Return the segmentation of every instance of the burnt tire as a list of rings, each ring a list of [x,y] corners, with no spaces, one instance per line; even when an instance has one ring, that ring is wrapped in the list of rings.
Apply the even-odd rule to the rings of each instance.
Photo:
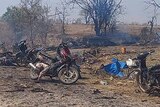
[[[145,80],[145,78],[143,77],[141,72],[139,71],[136,76],[136,81],[139,88],[141,92],[148,93],[150,92],[151,88]]]
[[[74,67],[78,70],[79,74],[79,79],[82,79],[80,67],[76,65],[72,65],[72,67]]]
[[[62,68],[58,73],[58,77],[59,79],[62,83],[67,85],[75,83],[79,78],[79,72],[76,67],[70,67],[68,71],[66,67]]]
[[[16,60],[16,64],[21,67],[23,67],[27,66],[26,60],[25,59],[21,57],[17,57]]]

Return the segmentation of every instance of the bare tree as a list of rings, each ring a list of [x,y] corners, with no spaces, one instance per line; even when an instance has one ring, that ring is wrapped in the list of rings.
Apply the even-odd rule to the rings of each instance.
[[[89,15],[93,21],[95,26],[95,31],[97,36],[100,36],[102,32],[102,29],[107,29],[107,27],[110,23],[112,19],[113,17],[114,19],[117,15],[121,14],[121,8],[122,8],[121,4],[122,0],[119,1],[118,3],[114,0],[72,0],[69,2],[77,4],[77,5],[82,8],[81,9],[89,13]]]
[[[18,7],[12,6],[14,7],[9,7],[7,8],[7,12],[4,13],[2,17],[2,20],[8,23],[8,24],[15,34],[16,37],[14,38],[16,39],[15,42],[20,40],[22,37],[22,33],[24,29],[22,28],[24,28],[22,20],[24,16],[23,17],[24,14],[22,13],[24,13],[22,9]]]
[[[13,32],[13,28],[12,30],[11,28],[7,23],[0,20],[0,39],[1,37],[0,42],[1,47],[2,45],[1,49],[2,47],[5,52],[5,48],[9,49],[12,47],[9,47],[13,44],[12,43],[16,42],[14,41],[15,37],[15,36]]]
[[[151,7],[152,9],[153,7],[153,16],[152,16],[150,21],[148,23],[150,26],[150,33],[151,35],[154,31],[153,30],[154,24],[155,26],[155,22],[157,19],[158,13],[157,12],[160,7],[160,4],[155,0],[148,0],[144,2],[149,6],[147,8]]]
[[[41,8],[41,4],[40,6],[41,0],[21,0],[21,7],[25,12],[26,16],[26,20],[24,21],[26,21],[26,25],[29,26],[25,29],[29,28],[30,34],[29,33],[30,37],[30,40],[33,47],[34,45],[34,41],[35,37],[34,39],[35,34],[33,33],[35,33],[34,29],[36,28],[35,24],[37,20],[37,19],[41,14],[41,10],[40,12]]]
[[[63,1],[61,1],[61,3],[60,8],[56,7],[55,11],[57,12],[55,13],[57,17],[58,15],[58,18],[60,21],[62,25],[62,35],[66,34],[65,33],[65,24],[67,20],[67,16],[69,16],[68,11],[68,7],[67,9],[68,5],[65,0]]]
[[[148,40],[153,42],[154,41],[158,38],[159,38],[159,35],[157,35],[158,33],[157,34],[154,28],[154,27],[156,23],[158,14],[158,10],[160,7],[160,2],[157,1],[159,0],[145,0],[145,2],[147,5],[147,9],[150,8],[148,9],[153,9],[153,13],[152,11],[153,16],[152,16],[150,21],[148,21],[148,23],[150,27],[148,30],[149,32],[149,34],[145,36],[149,36],[146,38],[150,38]]]
[[[37,36],[41,38],[42,43],[46,45],[47,37],[49,32],[51,32],[53,24],[52,19],[49,14],[50,12],[50,7],[46,5],[41,5],[41,0],[21,0],[21,4],[19,7],[13,6],[15,7],[10,7],[8,8],[6,13],[2,16],[2,19],[9,23],[9,24],[13,30],[16,36],[17,42],[23,38],[24,37],[29,37],[31,42],[32,47],[33,46],[36,44],[34,43],[36,36]]]
[[[151,5],[155,7],[160,8],[160,2],[157,1],[159,0],[148,0],[144,2],[148,4],[149,4],[149,8]]]
[[[153,18],[147,23],[150,25],[150,34],[154,33],[153,32],[154,23],[156,18],[156,16],[151,17]]]
[[[91,18],[88,11],[82,10],[80,12],[81,17],[82,16],[83,16],[85,23],[85,24],[89,24],[89,23],[91,19]]]
[[[42,0],[21,0],[22,7],[26,13],[27,21],[25,22],[28,22],[28,27],[26,28],[30,28],[30,39],[32,42],[32,47],[34,44],[33,42],[36,36],[37,36],[41,38],[42,44],[44,44],[46,47],[48,34],[49,33],[51,32],[53,28],[53,24],[52,15],[50,15],[50,7],[47,5],[43,5],[41,4]]]
[[[41,14],[38,19],[36,23],[37,28],[36,31],[40,38],[41,38],[42,44],[44,44],[46,47],[47,43],[47,38],[49,33],[52,32],[54,25],[54,23],[51,16],[53,16],[49,14],[50,12],[50,7],[48,6],[44,6],[42,10],[41,8]]]
[[[149,40],[149,29],[147,27],[143,27],[141,30],[140,37],[140,42],[143,44],[147,43]]]
[[[108,24],[108,29],[110,33],[114,33],[117,29],[117,23],[116,19],[112,19],[110,22],[110,24]],[[107,28],[104,28],[106,34],[106,32]]]

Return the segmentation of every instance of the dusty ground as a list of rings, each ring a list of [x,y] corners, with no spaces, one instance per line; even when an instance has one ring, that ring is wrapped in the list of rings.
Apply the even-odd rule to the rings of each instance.
[[[94,74],[94,69],[102,63],[109,63],[112,57],[119,58],[121,60],[125,60],[130,57],[134,57],[139,49],[139,52],[148,49],[155,49],[156,53],[148,59],[150,61],[149,66],[150,66],[159,62],[159,53],[160,49],[156,47],[141,47],[134,46],[130,47],[127,47],[128,54],[119,54],[120,47],[112,47],[104,48],[103,51],[105,54],[99,58],[100,62],[92,64],[90,68],[85,65],[82,65],[82,73],[83,79],[78,80],[76,84],[72,85],[62,85],[56,78],[53,82],[49,78],[45,77],[41,83],[36,83],[29,79],[29,69],[27,68],[2,67],[0,67],[0,107],[66,107],[70,106],[81,107],[160,107],[160,100],[158,95],[150,96],[146,94],[140,92],[136,86],[134,80],[125,80],[115,79],[111,80],[109,76],[105,76]],[[98,82],[102,80],[103,81],[107,81],[107,85],[103,85]]]

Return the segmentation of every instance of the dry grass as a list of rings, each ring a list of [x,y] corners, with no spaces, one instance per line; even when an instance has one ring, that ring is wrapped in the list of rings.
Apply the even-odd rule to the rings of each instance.
[[[76,24],[69,24],[71,25],[66,25],[66,33],[71,36],[73,37],[74,36],[81,37],[91,35],[95,35],[94,26],[92,25]],[[139,36],[141,32],[141,29],[145,27],[149,27],[148,28],[151,26],[143,25],[139,25],[129,24],[131,25],[127,24],[119,24],[118,26],[117,24],[118,31],[130,34],[131,35]],[[160,26],[156,26],[154,30],[157,32],[160,32]]]
[[[77,36],[77,37],[81,36],[81,37],[89,35],[94,35],[94,26],[90,25],[78,24],[72,24],[70,25],[66,25],[66,33],[71,36]]]

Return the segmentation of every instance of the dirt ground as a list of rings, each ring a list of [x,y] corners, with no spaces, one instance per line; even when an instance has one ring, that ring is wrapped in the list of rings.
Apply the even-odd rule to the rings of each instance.
[[[55,77],[54,81],[47,77],[44,77],[40,83],[36,83],[30,79],[29,75],[30,71],[29,68],[7,67],[0,67],[0,107],[73,107],[130,107],[160,107],[160,100],[159,95],[150,95],[140,92],[136,85],[135,81],[126,79],[127,80],[116,79],[111,79],[111,76],[104,75],[100,74],[95,74],[95,69],[102,63],[106,63],[104,64],[110,63],[111,58],[115,57],[119,59],[124,61],[130,57],[134,57],[137,53],[146,50],[155,49],[156,51],[152,56],[148,58],[148,67],[158,63],[160,58],[160,53],[159,55],[160,48],[156,46],[143,47],[135,46],[126,46],[128,54],[121,54],[120,51],[121,46],[118,47],[111,47],[103,48],[104,55],[99,57],[97,56],[100,62],[89,65],[84,64],[81,66],[82,74],[83,79],[79,79],[76,84],[70,85],[64,85],[57,80]],[[100,81],[106,81],[105,85],[100,84]]]

